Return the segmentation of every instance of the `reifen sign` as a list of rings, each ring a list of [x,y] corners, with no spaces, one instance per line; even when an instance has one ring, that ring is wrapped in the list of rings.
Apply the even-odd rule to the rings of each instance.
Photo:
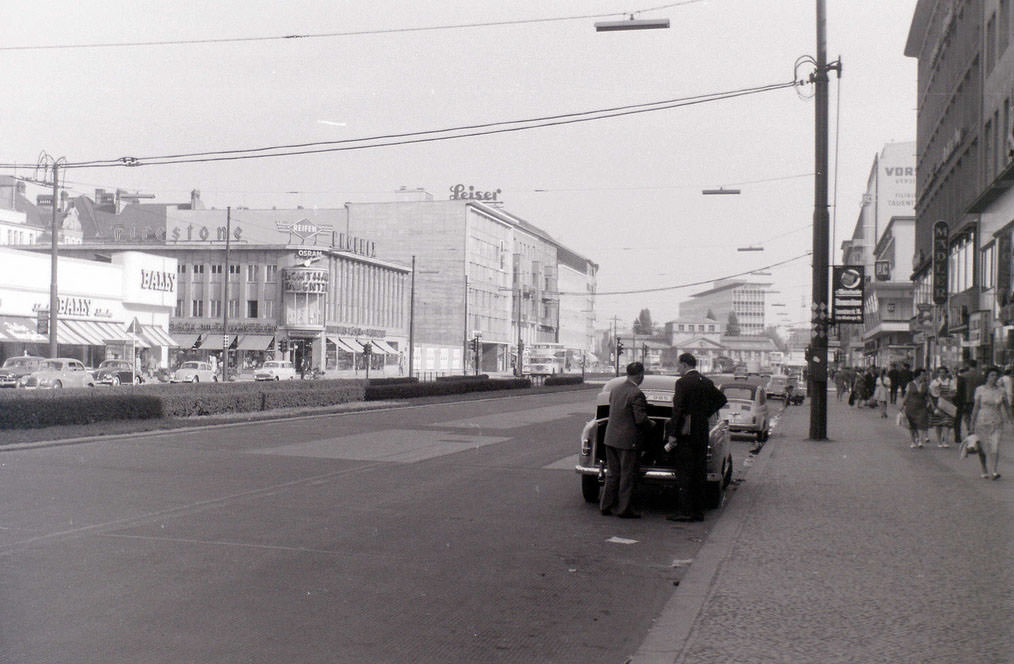
[[[948,297],[948,259],[949,225],[943,221],[937,221],[933,227],[932,279],[932,285],[933,303],[938,304],[946,304]]]
[[[832,296],[832,319],[836,324],[847,323],[864,323],[864,303],[865,273],[864,266],[833,266]]]

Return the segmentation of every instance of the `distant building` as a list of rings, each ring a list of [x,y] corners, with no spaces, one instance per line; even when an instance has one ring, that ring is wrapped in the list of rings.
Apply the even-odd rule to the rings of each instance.
[[[715,315],[715,319],[727,327],[730,312],[734,311],[741,336],[761,336],[765,331],[765,295],[771,284],[744,279],[717,280],[712,288],[691,295],[691,299],[679,304],[679,319],[706,319],[709,311]]]

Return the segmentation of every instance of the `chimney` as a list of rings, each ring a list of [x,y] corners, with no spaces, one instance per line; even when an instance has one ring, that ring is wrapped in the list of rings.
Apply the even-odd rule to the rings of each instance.
[[[201,200],[200,195],[200,191],[197,189],[193,189],[190,193],[191,202],[190,203],[190,209],[193,210],[204,209],[204,206]]]

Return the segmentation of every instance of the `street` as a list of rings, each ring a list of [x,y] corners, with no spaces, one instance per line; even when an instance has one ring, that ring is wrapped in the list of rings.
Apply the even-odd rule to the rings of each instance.
[[[693,559],[717,513],[702,524],[675,524],[662,518],[672,506],[651,496],[643,497],[644,520],[606,519],[582,500],[573,468],[581,426],[590,414],[594,391],[584,390],[176,432],[0,453],[0,592],[0,662],[400,662],[404,661],[619,662],[635,651],[685,570],[673,562]],[[734,441],[735,460],[740,466],[752,443]]]

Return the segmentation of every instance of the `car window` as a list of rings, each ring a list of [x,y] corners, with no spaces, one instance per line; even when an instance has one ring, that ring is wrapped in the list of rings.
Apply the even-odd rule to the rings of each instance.
[[[51,370],[60,370],[63,365],[60,361],[54,361],[47,361],[42,364],[40,368]]]
[[[753,390],[749,387],[727,386],[724,391],[725,394],[728,399],[740,399],[753,400]]]
[[[181,368],[186,369],[197,369],[201,368],[200,363],[190,361],[192,362],[184,362],[181,366]]]
[[[78,362],[69,362],[68,365],[68,369],[75,372],[84,371],[84,365]]]

